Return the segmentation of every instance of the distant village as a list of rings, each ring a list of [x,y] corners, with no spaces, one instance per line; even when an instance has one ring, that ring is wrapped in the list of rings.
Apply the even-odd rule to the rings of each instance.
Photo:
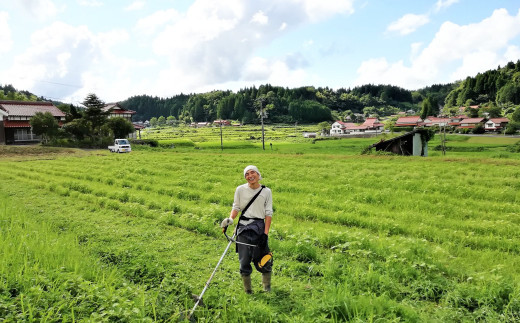
[[[436,127],[446,129],[451,132],[466,133],[470,132],[479,133],[498,133],[503,131],[509,122],[508,118],[503,117],[497,118],[478,117],[472,118],[462,114],[465,108],[461,106],[460,110],[461,114],[453,117],[443,116],[429,116],[423,119],[416,115],[411,115],[415,111],[400,112],[398,116],[393,116],[384,121],[379,120],[379,118],[371,117],[366,118],[363,123],[351,123],[348,115],[345,121],[337,120],[330,125],[330,129],[323,129],[321,136],[347,136],[363,134],[376,134],[385,131],[397,131],[401,128],[410,130],[425,127]],[[1,119],[0,126],[0,144],[27,144],[40,142],[41,138],[33,134],[30,123],[31,118],[38,112],[49,112],[55,117],[61,127],[65,121],[65,114],[50,102],[37,102],[1,100],[0,105],[0,115]],[[124,109],[117,103],[108,103],[104,109],[110,112],[109,117],[123,117],[133,123],[135,132],[128,137],[133,138],[139,137],[141,129],[151,126],[150,121],[138,122],[132,122],[132,117],[136,111]],[[240,124],[234,124],[228,120],[216,120],[212,122],[205,122],[191,123],[189,127],[230,126],[240,126]],[[309,138],[317,137],[316,133],[304,132],[303,136]],[[478,109],[480,106],[472,106],[471,109]],[[363,118],[360,114],[356,119]],[[478,127],[479,131],[475,131]]]

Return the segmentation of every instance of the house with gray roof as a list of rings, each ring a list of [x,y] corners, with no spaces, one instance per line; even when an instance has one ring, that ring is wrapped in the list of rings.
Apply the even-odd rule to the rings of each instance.
[[[41,137],[35,135],[32,131],[30,123],[31,118],[38,112],[48,112],[53,115],[61,126],[65,120],[65,114],[50,102],[46,102],[40,101],[36,102],[28,101],[20,101],[0,100],[0,144],[19,144],[36,143],[41,141]]]

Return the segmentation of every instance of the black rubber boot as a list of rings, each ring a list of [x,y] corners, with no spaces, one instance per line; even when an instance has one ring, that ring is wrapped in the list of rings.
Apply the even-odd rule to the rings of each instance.
[[[243,285],[244,283],[244,289],[245,293],[250,294],[252,294],[251,279],[250,275],[242,275]]]
[[[269,273],[264,273],[262,274],[262,278],[263,288],[265,292],[270,292],[271,290],[271,272],[267,272]]]

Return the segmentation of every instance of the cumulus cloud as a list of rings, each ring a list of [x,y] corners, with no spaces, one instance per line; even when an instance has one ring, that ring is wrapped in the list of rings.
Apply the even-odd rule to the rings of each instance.
[[[103,6],[103,2],[96,0],[78,0],[78,4],[82,6],[93,7],[98,7]]]
[[[449,7],[458,2],[460,1],[458,0],[438,0],[435,5],[435,11],[437,12],[443,9],[445,9]]]
[[[118,83],[124,83],[125,73],[130,67],[134,68],[139,62],[129,62],[124,58],[115,56],[111,51],[113,47],[129,39],[128,34],[123,30],[115,30],[103,33],[94,34],[85,26],[73,26],[60,22],[55,22],[49,26],[34,33],[31,37],[31,45],[25,52],[17,56],[12,66],[5,74],[6,79],[16,80],[16,86],[20,88],[29,89],[33,92],[52,98],[64,98],[79,93],[84,96],[88,92],[114,91],[114,87],[111,83],[113,79],[118,79]],[[89,83],[88,80],[95,80],[100,83]]]
[[[259,24],[260,25],[266,25],[268,22],[268,18],[261,10],[254,14],[251,20],[251,22],[254,22]]]
[[[50,96],[61,96],[56,91],[56,87],[47,86],[51,83],[60,83],[71,85],[68,92],[73,91],[73,86],[81,85],[81,72],[87,70],[96,58],[99,49],[93,36],[85,26],[74,27],[57,21],[50,26],[34,33],[31,38],[31,47],[16,58],[13,66],[7,73],[9,79],[23,79],[21,87],[33,89],[37,93],[45,93]]]
[[[13,43],[11,36],[11,31],[8,23],[9,15],[7,12],[1,12],[0,10],[0,45],[1,43],[0,50],[0,54],[3,53],[10,51],[11,47],[12,47]]]
[[[428,15],[407,14],[402,17],[396,21],[391,23],[387,28],[387,32],[397,32],[402,35],[406,35],[411,33],[420,27],[426,24],[430,21]]]
[[[138,32],[149,35],[154,33],[160,28],[169,23],[175,22],[182,16],[174,9],[170,9],[168,10],[164,10],[158,11],[150,15],[139,20],[135,28]]]
[[[145,1],[137,0],[138,1],[134,1],[133,3],[126,7],[125,8],[126,11],[133,11],[142,9],[145,5],[146,3]]]
[[[314,22],[326,19],[336,14],[350,14],[354,13],[353,0],[292,0],[297,4],[301,5],[305,8],[305,12],[308,17]]]
[[[60,11],[56,6],[52,0],[21,0],[20,2],[27,11],[33,16],[39,20],[44,20],[49,19],[55,16]]]
[[[156,54],[168,59],[169,67],[162,74],[163,81],[171,84],[173,80],[182,78],[183,87],[192,82],[194,87],[203,84],[216,84],[244,79],[250,80],[264,74],[263,79],[268,79],[277,73],[276,65],[282,71],[289,71],[296,65],[287,63],[284,57],[252,59],[255,50],[268,44],[293,28],[303,24],[313,23],[337,14],[351,14],[353,10],[352,0],[320,0],[295,0],[272,2],[269,6],[256,1],[232,0],[224,0],[216,2],[212,0],[196,0],[184,15],[163,28],[154,41],[153,49]]]
[[[363,62],[358,69],[358,75],[357,84],[372,83],[390,83],[409,88],[416,88],[435,83],[444,83],[453,81],[507,63],[519,49],[509,43],[513,40],[518,39],[520,32],[520,10],[516,16],[512,16],[504,9],[499,9],[494,11],[492,15],[478,23],[463,25],[458,25],[451,22],[444,22],[431,42],[411,60],[411,64],[407,67],[402,60],[392,63],[383,58],[374,58]],[[451,74],[450,79],[440,79],[441,71]]]

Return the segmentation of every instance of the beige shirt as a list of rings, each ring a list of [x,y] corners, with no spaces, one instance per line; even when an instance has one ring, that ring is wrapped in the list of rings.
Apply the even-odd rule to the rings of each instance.
[[[254,218],[263,219],[267,216],[271,217],[273,213],[272,202],[272,193],[269,188],[265,187],[260,194],[247,210],[242,216],[249,218]],[[239,212],[244,209],[252,198],[260,191],[261,187],[257,189],[251,189],[247,183],[237,187],[234,197],[233,209]],[[252,221],[241,221],[241,223],[247,224]]]

